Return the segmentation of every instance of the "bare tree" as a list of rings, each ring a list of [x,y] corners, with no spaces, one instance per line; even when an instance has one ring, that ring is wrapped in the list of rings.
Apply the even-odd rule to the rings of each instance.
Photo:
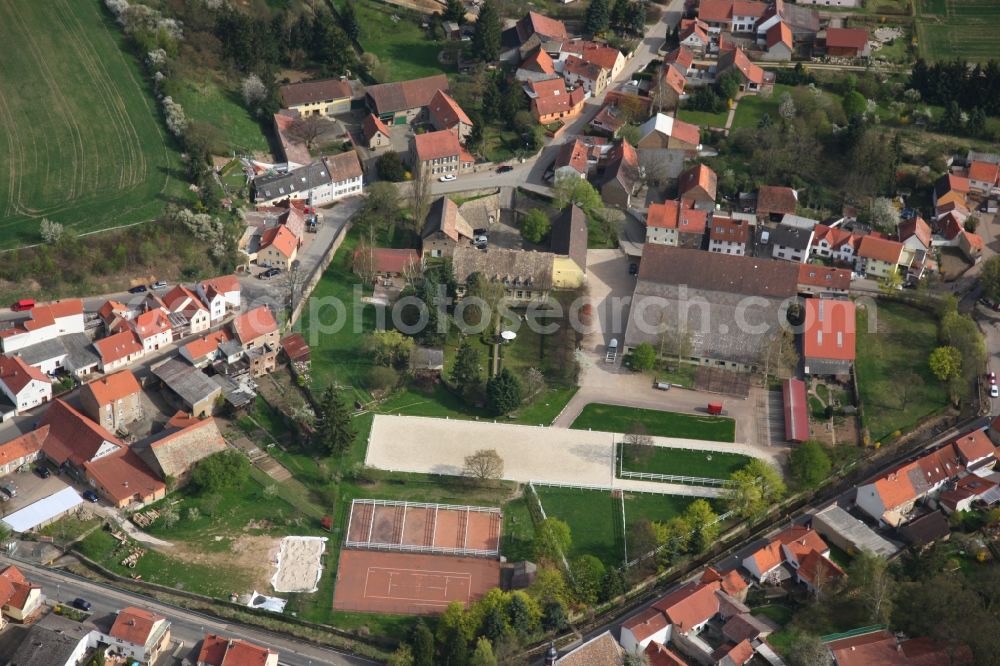
[[[361,277],[365,284],[371,284],[375,282],[376,274],[374,259],[374,249],[367,239],[362,238],[359,242],[353,260],[353,269],[354,273]]]
[[[297,302],[297,298],[301,295],[303,287],[306,281],[306,273],[300,269],[300,264],[299,260],[294,260],[288,270],[283,273],[283,285],[288,295],[289,320],[290,320]]]
[[[633,422],[624,437],[624,443],[629,446],[632,452],[632,458],[637,462],[641,464],[646,464],[651,460],[655,451],[653,440],[644,425],[639,422]]]
[[[430,169],[419,164],[414,165],[410,194],[410,200],[412,211],[414,228],[418,233],[422,228],[431,204],[431,196]]]
[[[288,135],[305,143],[307,149],[311,149],[316,140],[329,131],[333,129],[333,124],[330,120],[318,115],[310,115],[295,119],[289,126],[287,130]]]
[[[525,403],[530,402],[545,390],[546,385],[544,376],[542,372],[536,368],[532,367],[527,372],[525,378]]]
[[[501,479],[504,468],[504,461],[495,449],[479,449],[471,456],[466,456],[464,462],[463,475],[481,482]]]
[[[670,65],[664,64],[657,73],[657,82],[653,87],[651,91],[651,99],[654,110],[658,113],[662,113],[664,109],[672,109],[676,107],[676,103],[677,97],[671,93],[666,81],[667,69]]]
[[[905,410],[908,406],[915,394],[919,393],[925,383],[922,377],[917,373],[911,370],[904,372],[898,384],[898,393],[901,404],[901,409]]]
[[[799,357],[792,334],[788,331],[783,329],[779,334],[771,336],[765,343],[761,350],[760,361],[764,366],[764,372],[765,382],[769,375],[784,377],[794,370],[798,363]]]

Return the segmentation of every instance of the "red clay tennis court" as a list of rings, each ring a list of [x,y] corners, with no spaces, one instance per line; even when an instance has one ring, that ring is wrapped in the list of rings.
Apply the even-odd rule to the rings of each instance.
[[[355,499],[352,503],[345,547],[354,548],[493,557],[498,557],[502,515],[498,508],[439,504],[429,504],[387,500]]]
[[[451,601],[458,601],[468,604],[479,599],[488,591],[499,584],[500,564],[498,560],[482,558],[346,549],[341,551],[333,606],[336,610],[349,611],[423,615],[443,612]]]

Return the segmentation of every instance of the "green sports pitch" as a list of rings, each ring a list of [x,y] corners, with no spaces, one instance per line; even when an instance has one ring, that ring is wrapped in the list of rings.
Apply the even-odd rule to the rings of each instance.
[[[932,62],[959,58],[975,62],[984,62],[990,59],[1000,59],[1000,54],[996,34],[1000,21],[1000,3],[996,0],[916,0],[918,9],[916,30],[919,50],[923,57]]]
[[[170,196],[183,194],[183,185],[170,174],[177,168],[178,156],[171,148],[138,63],[122,49],[122,36],[98,0],[6,0],[0,3],[0,25],[4,25],[3,55],[0,59],[0,206],[0,249],[38,242],[41,219],[48,218],[85,233],[155,219]]]

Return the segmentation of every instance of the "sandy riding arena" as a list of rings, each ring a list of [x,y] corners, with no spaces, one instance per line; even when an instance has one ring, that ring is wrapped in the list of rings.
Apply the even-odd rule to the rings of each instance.
[[[287,593],[314,592],[318,589],[318,584],[322,571],[321,559],[325,549],[326,537],[302,537],[290,536],[282,539],[275,562],[276,570],[271,582],[273,589],[277,592]]]

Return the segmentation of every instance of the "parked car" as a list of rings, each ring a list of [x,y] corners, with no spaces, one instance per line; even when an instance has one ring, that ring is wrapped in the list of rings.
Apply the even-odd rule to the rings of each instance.
[[[0,486],[0,491],[12,498],[17,496],[17,491],[13,484],[5,484],[2,486]]]
[[[12,304],[11,310],[16,312],[23,311],[31,310],[35,305],[35,299],[21,299]]]
[[[70,604],[75,608],[85,611],[89,611],[92,607],[91,603],[81,598],[75,598]]]
[[[670,383],[666,382],[657,381],[654,385],[655,389],[666,391],[670,389]]]
[[[997,383],[996,376],[995,372],[991,372],[993,371],[987,373],[987,380],[988,378],[990,385],[995,384]]]
[[[634,263],[630,263],[629,268],[629,275],[634,276],[638,275],[638,264]]]
[[[279,274],[281,269],[275,268],[269,268],[269,269],[259,274],[258,278],[263,280],[267,280]]]
[[[167,282],[162,280],[158,280],[160,281],[156,281],[152,286],[152,289],[157,290],[165,288],[168,286]]]
[[[448,174],[441,176],[439,179],[440,182],[448,182],[453,181],[457,179],[456,175],[452,174]]]
[[[84,499],[92,503],[98,502],[99,498],[97,494],[92,490],[87,490],[81,495]]]
[[[133,294],[144,293],[147,291],[147,287],[143,285],[139,285],[131,288],[128,291]]]
[[[993,383],[990,387],[990,398],[996,398],[1000,397],[1000,387]]]
[[[49,478],[51,475],[51,470],[46,466],[41,464],[35,467],[35,471],[38,476],[43,479]]]
[[[496,168],[496,172],[499,174],[506,173],[511,171],[515,168],[510,165],[502,165]]]

